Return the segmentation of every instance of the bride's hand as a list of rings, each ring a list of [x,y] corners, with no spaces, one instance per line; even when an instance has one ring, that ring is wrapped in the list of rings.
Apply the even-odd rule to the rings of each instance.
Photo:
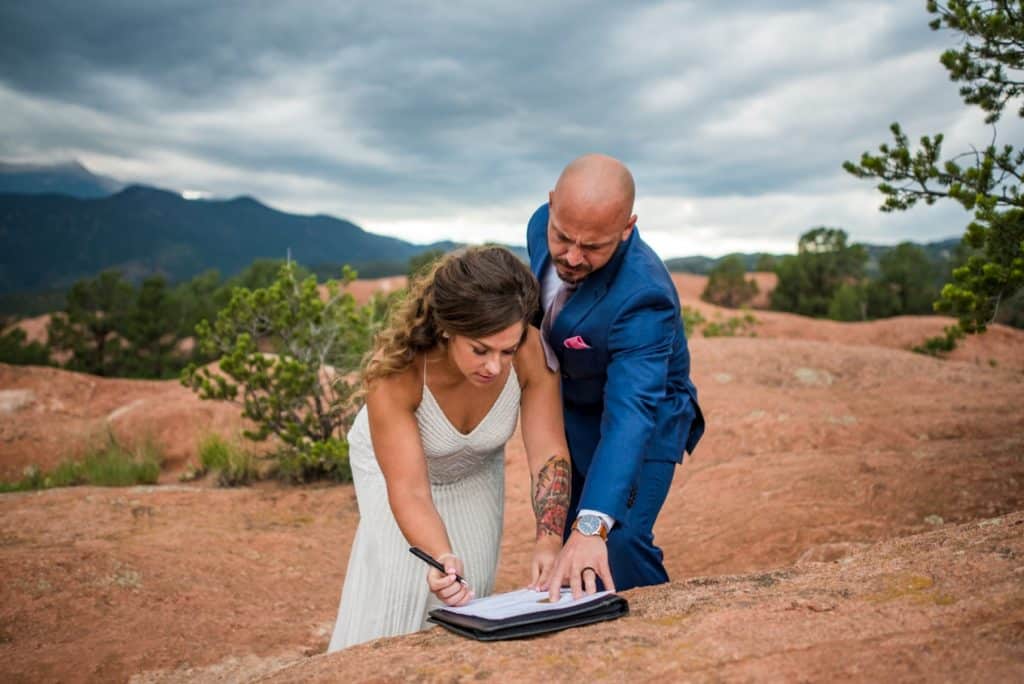
[[[531,576],[530,589],[541,591],[547,590],[549,578],[562,545],[561,539],[554,535],[544,534],[537,540],[531,565]]]
[[[445,564],[446,573],[442,573],[432,567],[427,572],[427,582],[430,589],[442,602],[449,606],[458,606],[464,604],[476,596],[467,583],[459,581],[456,576],[464,576],[462,560],[452,554],[446,554],[439,559]]]

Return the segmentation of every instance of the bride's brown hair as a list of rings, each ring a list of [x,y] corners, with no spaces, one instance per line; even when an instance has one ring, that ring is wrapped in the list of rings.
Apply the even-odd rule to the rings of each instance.
[[[376,337],[373,350],[368,354],[362,376],[364,387],[374,380],[396,374],[408,368],[418,354],[444,343],[443,334],[481,338],[497,333],[516,323],[528,324],[539,308],[539,285],[526,265],[506,248],[489,246],[467,248],[444,256],[425,274],[417,278],[410,284],[408,294],[392,313],[386,326]]]

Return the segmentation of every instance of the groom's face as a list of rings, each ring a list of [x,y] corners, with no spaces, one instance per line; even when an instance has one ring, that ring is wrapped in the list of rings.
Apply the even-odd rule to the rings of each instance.
[[[620,243],[628,239],[635,225],[636,217],[616,206],[594,207],[565,197],[559,198],[553,191],[549,197],[550,208],[547,236],[549,252],[558,275],[564,282],[575,283],[581,282],[591,273],[605,266],[611,259]]]

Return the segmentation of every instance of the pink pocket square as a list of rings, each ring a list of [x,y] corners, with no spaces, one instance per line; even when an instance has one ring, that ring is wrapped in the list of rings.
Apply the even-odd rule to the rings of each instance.
[[[565,348],[576,350],[583,350],[592,348],[583,340],[582,336],[573,336],[575,337],[568,338],[564,340],[563,344]]]

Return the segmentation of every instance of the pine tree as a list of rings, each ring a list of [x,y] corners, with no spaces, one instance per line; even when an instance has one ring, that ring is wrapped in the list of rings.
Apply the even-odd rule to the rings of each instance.
[[[929,0],[926,10],[934,16],[929,25],[934,30],[950,30],[958,34],[960,48],[946,50],[939,59],[954,82],[962,83],[959,93],[967,105],[980,107],[993,131],[991,144],[942,161],[943,134],[921,137],[919,148],[912,150],[909,139],[898,123],[892,123],[893,144],[880,144],[878,154],[864,153],[858,163],[846,161],[842,167],[854,176],[879,180],[878,189],[885,197],[881,211],[909,210],[921,200],[930,205],[939,200],[953,199],[975,216],[968,226],[963,241],[977,252],[952,272],[952,281],[944,286],[934,308],[959,316],[959,325],[968,332],[981,332],[998,316],[1000,305],[1024,286],[1024,197],[1020,191],[1024,174],[1024,150],[1016,150],[1010,145],[996,145],[996,125],[1007,105],[1024,95],[1024,0],[950,0],[947,4]],[[1024,103],[1016,111],[1024,119]]]

